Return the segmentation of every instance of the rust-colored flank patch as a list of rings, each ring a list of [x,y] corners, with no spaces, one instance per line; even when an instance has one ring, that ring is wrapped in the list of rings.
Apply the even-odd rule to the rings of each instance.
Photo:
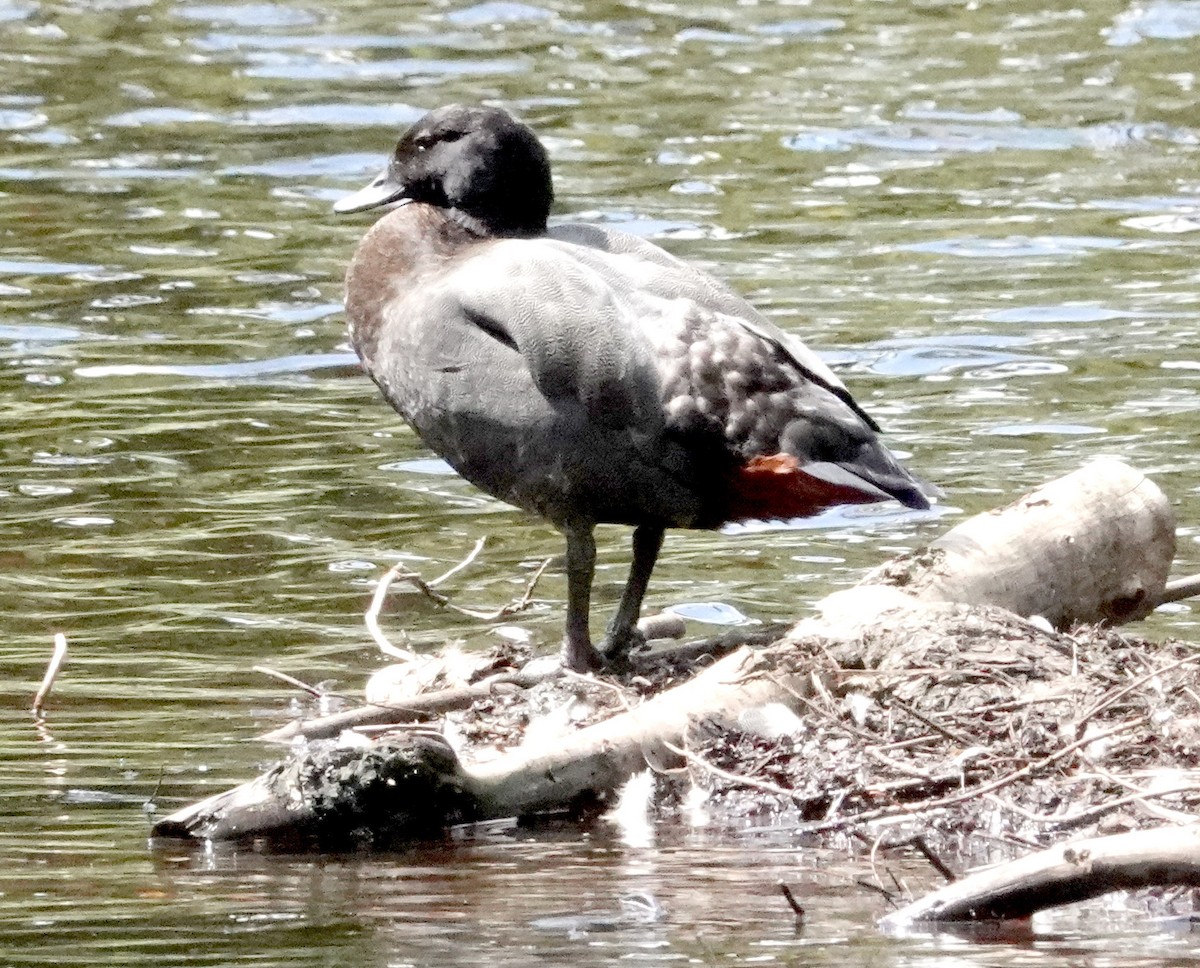
[[[827,481],[804,472],[803,466],[794,455],[779,453],[754,457],[733,474],[726,520],[735,521],[756,519],[769,520],[810,517],[829,507],[844,504],[870,503],[880,499],[878,494]]]

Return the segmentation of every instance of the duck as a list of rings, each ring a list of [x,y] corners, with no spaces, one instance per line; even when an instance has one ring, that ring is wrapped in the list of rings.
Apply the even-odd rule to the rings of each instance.
[[[488,494],[546,520],[565,536],[567,589],[562,665],[579,672],[619,667],[643,641],[637,621],[667,529],[716,529],[738,521],[806,518],[834,506],[893,500],[913,509],[928,509],[935,490],[910,473],[879,439],[880,429],[829,367],[797,337],[778,328],[724,283],[642,238],[595,224],[549,221],[554,195],[549,154],[533,130],[500,106],[453,104],[431,110],[403,132],[381,174],[333,205],[337,214],[387,208],[365,233],[350,260],[345,279],[345,308],[352,345],[383,397],[455,472]],[[632,526],[632,558],[628,578],[599,648],[590,637],[590,610],[598,523]]]

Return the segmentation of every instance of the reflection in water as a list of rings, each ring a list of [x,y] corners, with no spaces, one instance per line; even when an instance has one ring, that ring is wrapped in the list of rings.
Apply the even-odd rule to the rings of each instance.
[[[1190,504],[1197,476],[1195,246],[1200,209],[1191,69],[1199,30],[1187,0],[1056,9],[1044,4],[760,4],[366,3],[0,0],[5,85],[0,97],[0,358],[4,362],[0,547],[8,715],[0,719],[0,962],[15,964],[411,964],[688,962],[1148,964],[1191,955],[1184,939],[1147,939],[1144,922],[1095,908],[1038,922],[1030,951],[924,937],[880,940],[872,923],[879,901],[852,884],[864,868],[769,831],[769,810],[726,833],[663,821],[624,841],[606,826],[490,827],[397,855],[318,857],[148,844],[147,800],[166,810],[257,774],[278,752],[246,741],[305,709],[312,700],[252,671],[260,663],[349,695],[381,661],[360,624],[377,576],[400,557],[432,575],[449,568],[485,533],[489,548],[455,583],[464,600],[507,601],[524,586],[529,564],[561,552],[558,536],[449,475],[381,403],[345,350],[340,277],[365,222],[331,217],[328,204],[384,161],[374,149],[424,110],[454,100],[503,102],[545,132],[558,174],[556,217],[584,217],[651,238],[714,272],[827,355],[914,468],[947,491],[938,515],[972,514],[1106,452],[1147,468],[1180,505],[1182,574],[1200,570]],[[717,621],[784,621],[873,564],[942,530],[939,517],[881,507],[837,511],[803,526],[751,525],[734,534],[672,534],[647,603]],[[385,621],[419,648],[519,635],[550,651],[560,633],[564,576],[552,567],[531,610],[496,628],[396,594]],[[611,909],[629,891],[649,892],[668,912],[662,923],[580,937],[536,931],[530,922],[556,913]],[[73,651],[39,727],[25,713],[57,631],[69,634]],[[625,529],[601,529],[597,596],[609,605],[624,579]],[[1183,604],[1150,620],[1150,633],[1195,637],[1194,612]],[[801,935],[776,890],[786,879],[811,914]],[[889,860],[916,887],[931,879],[924,866]]]

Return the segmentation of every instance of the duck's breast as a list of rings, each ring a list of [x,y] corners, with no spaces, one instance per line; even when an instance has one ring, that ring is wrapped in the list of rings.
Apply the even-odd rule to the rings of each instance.
[[[541,239],[482,242],[431,267],[427,261],[382,282],[373,297],[347,298],[353,336],[365,366],[392,405],[413,425],[425,442],[468,479],[494,495],[561,523],[575,519],[686,524],[695,519],[697,502],[681,469],[687,457],[664,439],[661,376],[653,348],[631,314],[630,299],[606,279]]]

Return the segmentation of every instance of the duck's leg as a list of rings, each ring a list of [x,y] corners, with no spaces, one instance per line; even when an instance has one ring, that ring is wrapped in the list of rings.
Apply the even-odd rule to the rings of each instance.
[[[591,525],[573,525],[564,529],[567,545],[566,560],[568,584],[566,625],[562,659],[564,668],[579,672],[594,670],[603,665],[603,660],[591,643],[589,628],[590,597],[595,565],[595,544]]]
[[[641,525],[634,529],[632,544],[633,552],[630,573],[617,609],[608,627],[604,642],[601,648],[604,659],[609,662],[622,658],[633,648],[644,643],[644,638],[636,626],[650,578],[662,545],[665,528],[657,525]]]

